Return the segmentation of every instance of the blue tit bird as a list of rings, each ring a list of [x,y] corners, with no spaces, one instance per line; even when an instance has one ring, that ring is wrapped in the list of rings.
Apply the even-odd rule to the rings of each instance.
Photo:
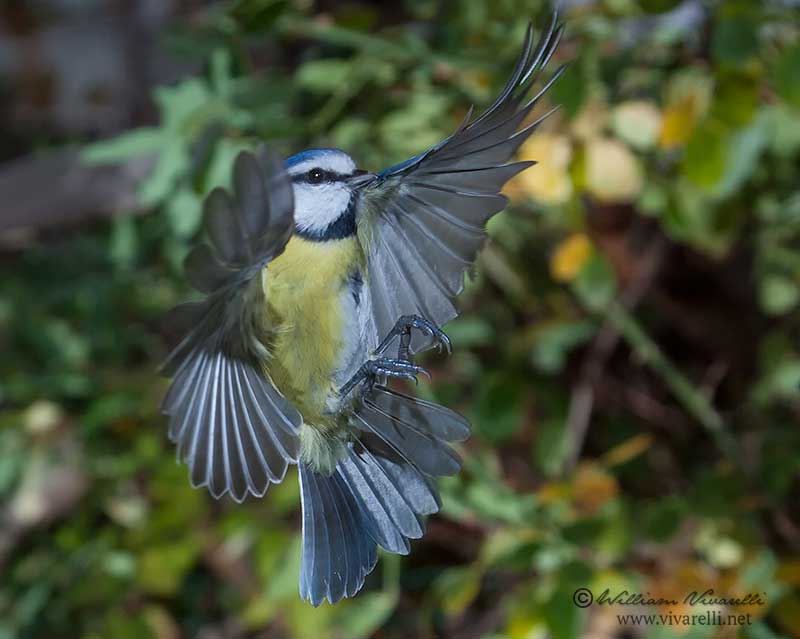
[[[470,426],[462,416],[442,406],[392,390],[388,378],[415,378],[425,370],[413,364],[412,355],[437,345],[449,349],[449,341],[439,328],[458,315],[454,301],[463,288],[466,273],[486,239],[486,222],[508,204],[501,187],[511,178],[534,163],[510,160],[546,115],[526,125],[529,114],[563,67],[532,97],[528,94],[557,47],[562,31],[554,16],[536,47],[529,27],[518,64],[501,94],[483,115],[473,119],[471,111],[455,133],[425,152],[375,175],[360,169],[349,155],[339,149],[309,149],[282,161],[270,152],[241,153],[233,167],[233,194],[217,188],[204,201],[203,223],[209,242],[190,251],[184,266],[189,283],[206,297],[175,308],[175,320],[189,328],[162,368],[173,379],[162,405],[179,458],[188,465],[193,486],[206,486],[215,498],[227,493],[239,503],[248,495],[262,497],[270,485],[283,481],[289,465],[298,464],[302,507],[301,596],[315,605],[355,595],[376,563],[378,546],[391,553],[408,554],[411,540],[423,536],[425,518],[441,508],[434,478],[458,473],[460,460],[450,443],[467,439]]]

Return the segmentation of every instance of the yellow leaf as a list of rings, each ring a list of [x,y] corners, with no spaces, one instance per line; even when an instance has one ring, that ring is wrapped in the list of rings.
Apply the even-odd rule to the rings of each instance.
[[[547,505],[557,504],[563,502],[570,497],[570,489],[568,485],[562,482],[551,482],[545,484],[537,491],[536,496],[540,503]]]
[[[632,152],[620,141],[610,138],[594,138],[587,143],[586,150],[585,170],[586,188],[594,197],[601,201],[626,202],[634,200],[641,191],[643,183],[643,174],[639,162]]]
[[[787,584],[800,587],[800,558],[793,559],[788,559],[783,561],[778,568],[777,573],[777,578],[778,580]]]
[[[653,147],[659,138],[662,117],[660,111],[652,102],[641,100],[622,102],[613,110],[612,121],[614,131],[619,138],[637,149],[648,149]]]
[[[663,148],[671,148],[684,145],[689,139],[697,121],[697,111],[695,101],[690,94],[665,109],[659,139],[659,145]]]
[[[570,282],[575,278],[591,255],[593,250],[591,242],[587,235],[583,233],[577,233],[568,237],[558,245],[550,261],[550,272],[554,280],[561,282]]]
[[[609,501],[616,497],[619,492],[619,488],[616,478],[600,465],[593,462],[586,462],[579,465],[573,479],[573,498],[579,510],[589,515],[593,514]]]
[[[571,125],[571,130],[574,136],[581,140],[589,140],[601,135],[607,124],[609,119],[609,112],[606,104],[602,99],[596,98],[588,101],[575,118]]]
[[[607,466],[614,466],[622,464],[636,457],[648,449],[652,444],[653,438],[647,434],[641,434],[635,436],[616,446],[607,452],[604,456],[604,461]]]
[[[540,615],[534,612],[526,611],[519,611],[510,617],[506,630],[506,633],[509,639],[544,639],[548,636],[547,627]]]
[[[568,172],[568,168],[572,155],[571,143],[567,137],[559,134],[543,132],[533,136],[521,147],[519,155],[521,160],[535,160],[538,164],[521,173],[509,183],[506,193],[513,198],[520,194],[533,198],[542,203],[554,205],[566,202],[572,196],[573,188]]]

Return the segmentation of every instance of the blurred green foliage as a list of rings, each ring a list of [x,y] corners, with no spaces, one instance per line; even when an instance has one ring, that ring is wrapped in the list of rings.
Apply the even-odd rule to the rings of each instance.
[[[294,475],[263,498],[237,507],[190,488],[185,468],[176,465],[157,406],[165,386],[154,371],[163,354],[161,315],[188,294],[179,266],[198,229],[201,199],[215,186],[226,185],[235,153],[264,139],[285,155],[313,145],[344,147],[366,168],[378,169],[415,154],[451,132],[472,104],[486,106],[506,79],[530,18],[545,15],[544,2],[526,1],[334,5],[321,12],[305,2],[238,0],[217,5],[198,22],[176,26],[166,42],[176,54],[208,61],[205,72],[155,92],[161,123],[86,147],[86,162],[112,162],[154,153],[158,163],[139,191],[148,215],[126,216],[35,246],[15,258],[13,277],[0,279],[0,499],[0,638],[357,637],[478,637],[493,639],[800,637],[800,347],[800,25],[788,2],[683,3],[695,14],[687,22],[675,19],[676,1],[606,0],[564,11],[568,32],[556,59],[571,65],[544,105],[562,105],[520,152],[541,162],[508,187],[513,207],[490,223],[492,239],[460,304],[465,314],[448,327],[456,352],[449,360],[429,359],[436,384],[419,390],[468,414],[475,436],[464,447],[465,471],[442,484],[443,510],[408,558],[385,557],[358,599],[314,610],[297,598],[299,503]],[[709,626],[622,628],[610,607],[578,608],[571,595],[578,588],[640,591],[675,599],[710,588],[727,597],[757,591],[767,603],[735,610],[752,614],[753,624],[734,629]]]

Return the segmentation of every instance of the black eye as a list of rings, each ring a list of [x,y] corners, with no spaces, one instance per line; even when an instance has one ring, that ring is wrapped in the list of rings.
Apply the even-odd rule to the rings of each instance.
[[[312,168],[307,174],[307,181],[312,184],[318,184],[324,181],[325,176],[323,171],[319,168]]]

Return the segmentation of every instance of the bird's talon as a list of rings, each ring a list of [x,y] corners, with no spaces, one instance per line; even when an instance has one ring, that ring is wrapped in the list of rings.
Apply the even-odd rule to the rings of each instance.
[[[379,355],[385,351],[396,337],[400,337],[400,346],[398,352],[398,359],[408,359],[408,352],[412,328],[420,331],[427,337],[434,341],[440,353],[446,350],[448,354],[452,352],[452,345],[450,339],[436,325],[422,317],[414,315],[403,315],[374,352]]]
[[[389,358],[378,358],[369,360],[362,365],[356,373],[339,391],[340,396],[344,397],[357,386],[363,384],[363,393],[368,393],[379,380],[384,383],[390,378],[412,380],[417,386],[419,381],[417,376],[421,374],[426,376],[430,381],[431,377],[427,370],[406,360]]]

